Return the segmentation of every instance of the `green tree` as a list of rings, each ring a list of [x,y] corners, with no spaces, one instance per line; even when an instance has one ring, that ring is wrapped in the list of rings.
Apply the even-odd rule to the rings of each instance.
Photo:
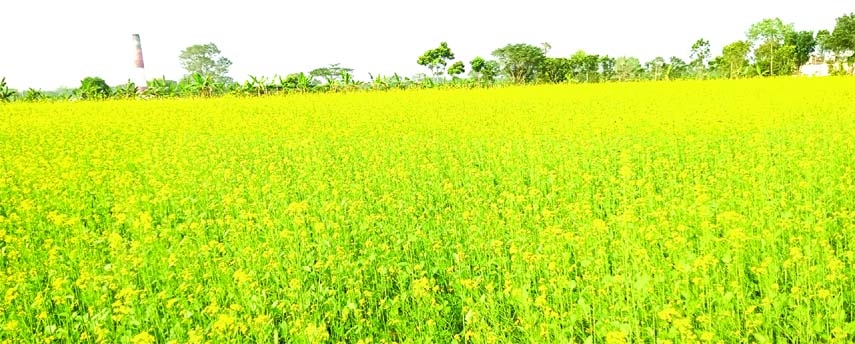
[[[689,65],[683,60],[677,57],[673,56],[669,58],[668,66],[665,69],[665,78],[668,80],[683,79],[688,77],[689,71]]]
[[[434,76],[438,77],[442,75],[447,63],[455,58],[454,54],[448,46],[447,42],[441,42],[439,47],[428,50],[418,58],[417,63],[430,69]]]
[[[708,65],[708,73],[705,75],[709,78],[716,79],[730,75],[728,73],[727,64],[722,55],[713,57],[709,60]]]
[[[651,80],[661,80],[664,76],[665,68],[667,67],[667,63],[663,57],[657,57],[652,60],[645,63],[645,70]]]
[[[742,75],[749,63],[748,54],[751,48],[748,42],[741,40],[726,45],[722,50],[722,62],[726,67],[719,63],[719,68],[726,68],[728,77],[731,78],[736,78]]]
[[[455,62],[448,68],[447,73],[454,78],[457,78],[457,76],[464,73],[465,71],[465,66],[463,62],[459,61]]]
[[[816,49],[819,54],[824,57],[827,53],[832,51],[831,46],[832,42],[831,41],[831,34],[828,30],[824,29],[820,30],[816,33],[815,39],[816,43]]]
[[[493,60],[486,60],[480,56],[474,58],[470,62],[471,69],[470,74],[472,78],[480,83],[492,83],[501,71],[498,62]]]
[[[182,66],[188,73],[188,75],[198,74],[204,77],[211,76],[216,82],[228,82],[232,80],[227,75],[233,61],[223,56],[219,48],[213,43],[206,44],[199,44],[191,46],[185,49],[180,53],[179,58]]]
[[[570,57],[567,61],[571,70],[569,78],[572,78],[577,81],[587,81],[586,75],[586,71],[588,59],[588,54],[582,50],[578,50],[572,55]]]
[[[315,77],[319,77],[325,80],[328,85],[335,85],[341,83],[343,79],[345,73],[349,74],[353,72],[353,68],[341,67],[339,63],[335,63],[329,65],[325,67],[316,68],[309,72],[309,75],[314,78]]]
[[[543,49],[529,44],[509,44],[504,47],[494,50],[492,55],[497,58],[501,66],[503,72],[508,75],[514,83],[521,83],[534,81],[538,74],[538,70],[545,59]]]
[[[473,79],[477,81],[481,81],[482,74],[484,67],[485,69],[486,60],[479,56],[477,56],[470,61],[471,70],[470,71],[470,75]]]
[[[600,58],[599,55],[593,54],[586,54],[586,55],[583,61],[583,68],[585,82],[596,82],[598,79],[598,74]]]
[[[785,40],[785,46],[793,46],[793,57],[796,66],[801,66],[808,62],[811,54],[816,50],[816,40],[812,31],[792,31],[787,33]]]
[[[601,81],[611,81],[615,76],[615,70],[616,60],[608,55],[603,55],[605,56],[600,57],[599,61],[601,73]]]
[[[752,25],[747,32],[747,36],[748,40],[752,45],[757,47],[755,50],[755,57],[761,57],[768,60],[758,60],[754,63],[768,64],[768,75],[775,75],[775,59],[781,56],[781,54],[776,54],[774,50],[784,46],[784,40],[790,32],[794,31],[793,24],[786,24],[779,18],[767,18],[759,22]],[[769,52],[758,52],[759,49],[769,49]]]
[[[830,45],[831,50],[840,55],[846,52],[855,52],[855,13],[851,13],[837,18],[835,26],[831,34]],[[853,57],[850,54],[850,59]]]
[[[702,38],[699,39],[692,45],[690,53],[690,58],[692,59],[691,64],[695,72],[695,76],[702,78],[705,76],[706,68],[708,62],[711,55],[710,48],[710,44],[708,40]]]
[[[487,60],[484,65],[481,71],[482,78],[483,82],[492,83],[496,80],[496,78],[500,76],[501,72],[501,66],[498,61],[492,60]]]
[[[643,70],[640,62],[638,58],[634,57],[627,57],[618,57],[615,61],[614,69],[618,81],[622,81],[637,80],[641,74]]]
[[[560,83],[568,80],[568,76],[572,78],[573,74],[572,66],[570,62],[570,59],[558,57],[547,57],[543,60],[541,68],[538,69],[539,74],[538,79],[543,82],[550,83]]]
[[[790,45],[782,45],[773,41],[769,41],[761,45],[754,51],[755,69],[758,75],[763,76],[773,76],[788,75],[793,73],[797,67],[795,63],[795,47]],[[768,56],[773,53],[775,56]]]
[[[81,82],[81,86],[76,91],[76,95],[83,99],[107,99],[111,94],[111,88],[101,77],[85,77]]]

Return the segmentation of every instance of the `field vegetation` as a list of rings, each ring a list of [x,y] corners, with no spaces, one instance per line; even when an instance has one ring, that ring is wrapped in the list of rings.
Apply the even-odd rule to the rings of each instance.
[[[851,342],[855,333],[855,158],[855,89],[850,78],[830,77],[528,86],[484,89],[400,90],[244,98],[129,100],[5,104],[0,110],[0,340],[7,343],[687,343]]]

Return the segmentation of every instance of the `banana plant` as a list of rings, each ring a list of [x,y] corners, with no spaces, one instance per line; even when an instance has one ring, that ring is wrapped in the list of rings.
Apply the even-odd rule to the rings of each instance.
[[[314,87],[311,77],[302,72],[301,72],[296,75],[297,79],[296,87],[299,92],[304,93],[312,91]]]
[[[46,99],[47,98],[45,94],[40,90],[39,90],[32,88],[27,89],[24,94],[23,100],[29,102],[38,102]]]
[[[353,79],[353,78],[352,74],[347,71],[343,70],[341,71],[340,72],[340,77],[342,81],[344,84],[348,84],[352,83]]]
[[[237,82],[227,83],[224,87],[222,93],[231,95],[237,97],[244,97],[252,94],[252,90],[250,85],[248,81],[246,81],[242,84]]]
[[[222,95],[226,93],[234,87],[241,87],[237,82],[229,81],[219,81],[214,79],[212,91],[212,95]]]
[[[288,92],[296,87],[296,85],[293,77],[289,75],[290,76],[283,77],[279,75],[276,75],[273,82],[274,86],[273,86],[278,94],[287,94]]]
[[[198,96],[205,97],[212,97],[217,88],[217,85],[215,85],[215,81],[212,75],[204,75],[197,73],[192,73],[190,81],[188,85],[189,91]]]
[[[353,75],[349,72],[345,70],[341,70],[340,72],[341,86],[342,90],[347,91],[351,91],[359,89],[359,83],[353,79]]]
[[[168,80],[164,77],[158,79],[154,79],[148,82],[148,86],[144,92],[144,95],[162,98],[177,96],[180,91],[175,83]]]
[[[405,80],[401,78],[399,74],[395,73],[392,76],[389,81],[391,87],[399,89],[405,89],[409,86],[405,83]]]
[[[389,86],[388,82],[386,80],[382,75],[377,75],[379,76],[375,77],[369,73],[369,74],[371,81],[371,88],[374,90],[388,90]]]
[[[232,88],[232,92],[231,93],[236,96],[248,96],[253,94],[254,92],[254,84],[249,80],[245,80],[242,84],[238,84],[238,86]]]
[[[269,86],[266,78],[262,76],[263,77],[257,77],[250,74],[250,80],[247,80],[248,84],[244,86],[249,86],[250,90],[255,93],[256,96],[260,96],[268,93]]]
[[[317,83],[312,87],[313,92],[322,93],[335,92],[333,86],[335,82],[334,80],[333,83],[328,82],[322,83]]]
[[[137,96],[137,89],[136,84],[129,80],[126,84],[118,86],[114,89],[113,95],[117,98],[127,98],[125,99],[134,98]]]
[[[339,84],[336,78],[330,75],[324,74],[320,77],[324,79],[324,82],[320,84],[316,84],[314,87],[317,92],[339,92]],[[310,72],[310,77],[314,77]]]
[[[434,88],[436,85],[433,78],[423,78],[420,83],[421,87],[427,89]]]
[[[296,87],[296,83],[295,78],[291,75],[287,75],[285,76],[279,76],[278,83],[279,92],[282,94],[287,94],[292,92]]]
[[[5,77],[1,78],[0,79],[0,102],[9,102],[13,100],[17,94],[18,93],[8,87]]]

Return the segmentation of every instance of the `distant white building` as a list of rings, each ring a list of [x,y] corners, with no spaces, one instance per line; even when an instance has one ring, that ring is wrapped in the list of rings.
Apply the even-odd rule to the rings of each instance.
[[[812,77],[815,76],[829,76],[833,67],[838,68],[836,67],[842,68],[846,71],[851,74],[853,73],[853,66],[847,63],[834,62],[838,59],[834,54],[829,54],[829,56],[823,56],[816,54],[812,54],[808,62],[799,68],[800,75]],[[843,57],[851,56],[851,53],[847,53],[840,55]]]
[[[801,75],[806,76],[812,77],[817,76],[829,76],[829,67],[827,63],[812,64],[808,63],[800,67],[799,71]]]

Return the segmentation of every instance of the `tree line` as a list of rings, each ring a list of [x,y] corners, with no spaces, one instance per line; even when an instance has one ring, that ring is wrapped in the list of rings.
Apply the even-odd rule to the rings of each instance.
[[[78,88],[49,92],[33,89],[20,91],[9,88],[4,78],[0,78],[0,101],[38,101],[54,99],[97,99],[151,97],[157,98],[191,96],[209,97],[228,94],[239,96],[320,92],[332,92],[447,87],[489,87],[518,84],[545,83],[590,83],[659,80],[745,78],[792,75],[798,73],[799,67],[809,63],[827,66],[831,75],[852,74],[855,48],[855,12],[837,18],[833,30],[797,31],[792,23],[785,23],[779,18],[767,18],[748,27],[745,38],[725,45],[719,54],[713,54],[708,40],[700,38],[691,45],[688,62],[678,57],[656,57],[643,63],[636,57],[599,55],[580,50],[567,57],[549,56],[550,44],[512,43],[494,50],[489,57],[476,57],[466,63],[455,59],[455,54],[446,42],[426,51],[414,61],[428,71],[411,77],[371,75],[367,82],[353,78],[353,69],[334,64],[303,72],[269,78],[250,75],[242,84],[227,76],[232,62],[212,43],[193,45],[180,52],[179,59],[187,74],[179,80],[168,80],[164,77],[150,80],[144,85],[135,85],[132,81],[112,87],[99,77],[85,77]]]

